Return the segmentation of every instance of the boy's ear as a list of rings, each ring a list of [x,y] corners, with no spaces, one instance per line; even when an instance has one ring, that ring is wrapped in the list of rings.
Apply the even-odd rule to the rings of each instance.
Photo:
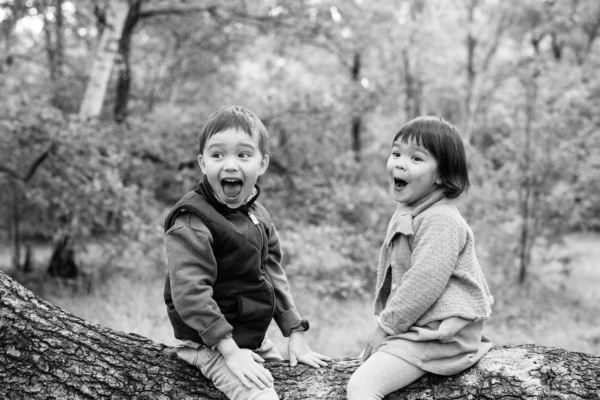
[[[203,174],[206,174],[204,162],[202,154],[201,154],[199,155],[198,156],[198,163]]]
[[[261,163],[259,169],[259,176],[263,174],[266,170],[268,166],[269,162],[269,156],[267,155],[263,155],[261,161]]]
[[[443,182],[442,178],[440,178],[442,177],[438,175],[438,176],[435,181],[435,182],[437,185],[441,185]]]

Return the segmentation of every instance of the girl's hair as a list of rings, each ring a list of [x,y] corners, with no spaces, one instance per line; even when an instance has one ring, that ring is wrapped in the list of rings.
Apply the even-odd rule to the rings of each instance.
[[[209,115],[207,122],[204,125],[199,135],[199,154],[202,154],[206,143],[212,136],[220,132],[230,129],[237,129],[244,132],[253,138],[258,134],[259,142],[259,150],[264,155],[268,155],[268,131],[262,122],[255,113],[246,108],[240,106],[231,105],[223,107]]]
[[[457,130],[448,120],[438,116],[422,116],[414,119],[405,124],[394,137],[393,143],[399,140],[405,143],[414,142],[428,150],[434,156],[438,163],[438,170],[446,197],[451,198],[456,198],[464,191],[468,190],[470,184],[468,176],[466,157],[462,139]]]

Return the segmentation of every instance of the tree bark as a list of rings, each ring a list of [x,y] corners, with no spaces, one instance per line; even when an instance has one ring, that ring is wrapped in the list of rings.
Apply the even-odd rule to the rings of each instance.
[[[86,322],[40,299],[0,271],[0,399],[19,399],[176,399],[225,400],[224,396],[196,369],[179,360],[171,347],[155,343],[138,335],[119,332]],[[600,357],[587,354],[531,345],[499,347],[493,349],[473,367],[460,374],[449,377],[427,375],[400,391],[387,395],[387,399],[591,399],[600,396]],[[317,369],[301,365],[291,369],[286,362],[266,363],[276,381],[275,386],[282,400],[321,399],[344,400],[347,380],[360,363],[355,359],[339,359],[331,362],[328,367]]]
[[[131,5],[126,19],[119,43],[120,65],[116,89],[116,96],[114,110],[114,120],[119,123],[125,122],[127,118],[127,109],[130,96],[131,80],[132,76],[130,60],[130,51],[132,34],[140,18],[142,0],[136,0]]]
[[[107,24],[102,33],[84,96],[80,109],[80,116],[86,119],[91,119],[100,116],[110,77],[118,50],[119,42],[121,38],[123,27],[129,11],[129,2],[126,0],[110,1],[106,14]]]

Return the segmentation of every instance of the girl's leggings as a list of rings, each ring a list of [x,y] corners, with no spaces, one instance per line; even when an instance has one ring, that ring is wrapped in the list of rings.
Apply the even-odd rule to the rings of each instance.
[[[405,386],[423,376],[426,372],[400,358],[381,351],[378,351],[370,357],[354,372],[349,381],[347,391],[347,400],[381,400],[384,396]]]

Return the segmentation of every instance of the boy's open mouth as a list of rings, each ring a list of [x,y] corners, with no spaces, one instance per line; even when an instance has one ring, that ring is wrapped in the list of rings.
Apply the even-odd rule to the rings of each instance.
[[[394,178],[394,188],[397,189],[401,189],[407,186],[408,184],[408,182],[404,180],[398,178]]]
[[[226,178],[221,181],[222,188],[224,193],[227,197],[234,198],[238,196],[242,190],[243,184],[242,180],[234,178]]]

